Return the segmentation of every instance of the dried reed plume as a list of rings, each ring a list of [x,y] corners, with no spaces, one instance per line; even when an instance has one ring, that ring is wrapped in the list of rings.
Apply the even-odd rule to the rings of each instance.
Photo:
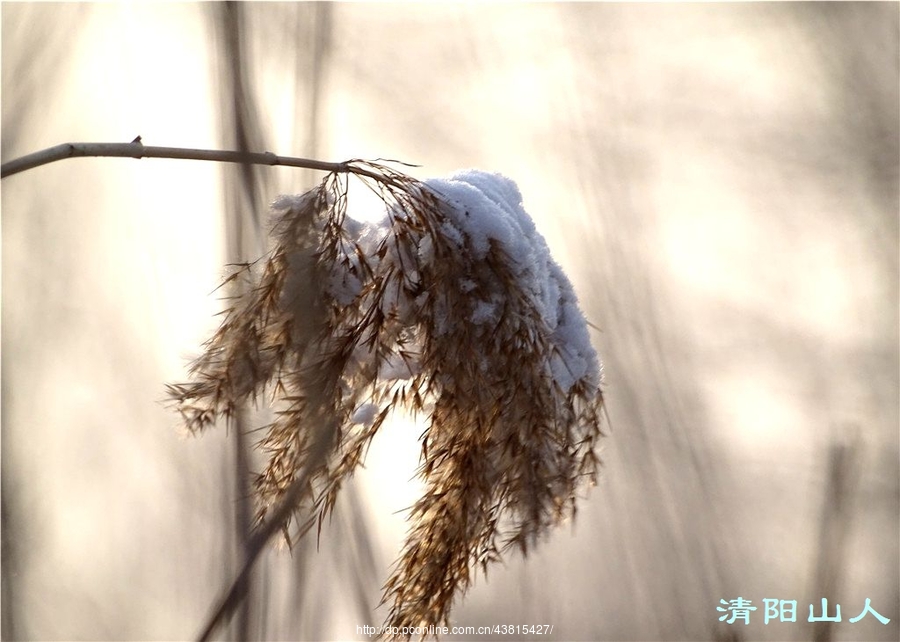
[[[445,180],[420,182],[383,165],[353,161],[305,194],[275,201],[274,246],[263,262],[243,266],[228,279],[247,278],[250,286],[227,309],[223,322],[191,369],[192,382],[167,387],[189,430],[200,432],[248,401],[270,396],[278,411],[260,444],[269,461],[255,480],[261,522],[297,479],[306,480],[281,528],[301,534],[330,514],[342,485],[360,463],[373,436],[395,408],[423,416],[428,426],[421,438],[421,467],[426,492],[410,509],[411,531],[382,598],[390,606],[386,626],[413,627],[446,624],[454,597],[468,589],[478,565],[484,569],[511,545],[525,553],[540,535],[575,511],[576,490],[584,480],[594,481],[599,467],[594,447],[600,435],[601,372],[571,285],[546,251],[546,245],[521,207],[518,189],[507,178],[474,171]],[[346,216],[349,172],[377,192],[387,209],[383,224],[364,225]],[[313,448],[314,430],[326,430],[326,448]]]

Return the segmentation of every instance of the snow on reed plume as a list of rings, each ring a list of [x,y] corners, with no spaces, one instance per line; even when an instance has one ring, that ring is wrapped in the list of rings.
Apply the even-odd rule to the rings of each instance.
[[[169,392],[190,431],[200,432],[251,399],[270,397],[278,413],[259,444],[269,461],[255,480],[261,522],[299,476],[310,479],[292,513],[300,535],[330,514],[341,486],[358,467],[373,436],[395,408],[412,411],[425,419],[419,471],[425,492],[410,510],[410,532],[382,599],[390,608],[386,626],[419,627],[447,623],[453,600],[470,586],[476,567],[486,569],[510,545],[525,553],[541,534],[575,512],[576,491],[583,482],[594,483],[599,463],[595,451],[602,407],[601,368],[570,281],[551,257],[546,244],[522,206],[518,187],[504,176],[471,170],[423,183],[382,165],[356,162],[349,170],[376,192],[387,207],[382,222],[366,225],[347,217],[348,173],[332,173],[307,194],[279,198],[274,204],[273,248],[265,258],[230,275],[250,281],[191,368],[192,383],[169,385]],[[313,427],[328,431],[326,455],[310,462]]]

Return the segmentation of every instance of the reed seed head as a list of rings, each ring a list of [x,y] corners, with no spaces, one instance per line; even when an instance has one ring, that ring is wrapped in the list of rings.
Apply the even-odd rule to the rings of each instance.
[[[410,511],[411,530],[382,597],[389,608],[386,624],[398,628],[446,624],[454,599],[467,590],[479,565],[484,571],[511,546],[525,553],[548,529],[574,514],[578,487],[597,478],[602,371],[572,286],[523,208],[517,186],[504,176],[477,171],[462,172],[447,179],[420,182],[382,164],[348,162],[349,173],[333,173],[304,195],[280,198],[273,205],[272,249],[264,259],[238,268],[228,279],[246,279],[246,286],[225,313],[224,320],[191,368],[191,383],[170,385],[168,391],[189,430],[199,433],[249,401],[268,397],[277,412],[259,444],[268,462],[255,479],[260,521],[308,465],[316,466],[293,514],[300,536],[330,513],[342,485],[361,462],[371,440],[395,408],[419,414],[428,426],[421,439],[420,473],[426,490]],[[386,206],[383,221],[364,225],[347,217],[347,188],[351,173],[375,190]],[[325,460],[309,461],[310,425],[326,425],[332,437]]]

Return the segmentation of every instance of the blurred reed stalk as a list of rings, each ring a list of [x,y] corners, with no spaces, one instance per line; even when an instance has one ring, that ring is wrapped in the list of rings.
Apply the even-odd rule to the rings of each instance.
[[[813,583],[812,595],[836,596],[842,588],[845,564],[847,560],[846,544],[852,517],[853,499],[860,471],[862,453],[858,426],[849,426],[848,437],[843,440],[837,439],[831,444],[828,454],[828,475],[821,516],[815,577]],[[831,642],[835,637],[834,622],[827,620],[819,620],[812,625],[812,639],[816,642]],[[816,615],[832,616],[831,612]],[[828,608],[835,609],[833,604]]]
[[[247,21],[245,7],[242,3],[224,2],[210,5],[210,17],[216,36],[215,40],[218,53],[215,57],[216,74],[223,89],[219,94],[222,137],[226,145],[235,148],[243,154],[264,147],[264,137],[259,126],[258,110],[247,67]],[[228,262],[235,264],[262,253],[264,245],[263,215],[260,210],[261,194],[267,190],[266,178],[258,166],[248,163],[227,166],[223,174],[224,211]],[[234,452],[234,466],[226,481],[233,483],[235,491],[234,504],[235,564],[239,569],[248,556],[252,531],[251,446],[248,438],[250,421],[248,408],[239,408],[229,420]],[[265,624],[258,614],[257,601],[253,599],[255,578],[249,573],[239,591],[244,596],[233,625],[235,638],[242,640],[251,639],[250,630],[253,623],[261,627]],[[230,284],[230,294],[237,298],[245,294],[246,283],[235,281]],[[255,637],[260,637],[264,632],[260,627]]]

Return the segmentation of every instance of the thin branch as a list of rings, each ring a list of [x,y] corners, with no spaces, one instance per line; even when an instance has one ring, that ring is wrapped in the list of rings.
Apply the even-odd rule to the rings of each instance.
[[[331,172],[353,173],[377,179],[382,177],[354,164],[354,160],[335,163],[295,157],[280,156],[270,152],[241,152],[237,151],[145,146],[140,142],[139,137],[130,143],[67,143],[48,148],[4,163],[0,169],[0,179],[11,175],[64,159],[78,157],[164,158],[252,164],[259,165],[296,167]]]

